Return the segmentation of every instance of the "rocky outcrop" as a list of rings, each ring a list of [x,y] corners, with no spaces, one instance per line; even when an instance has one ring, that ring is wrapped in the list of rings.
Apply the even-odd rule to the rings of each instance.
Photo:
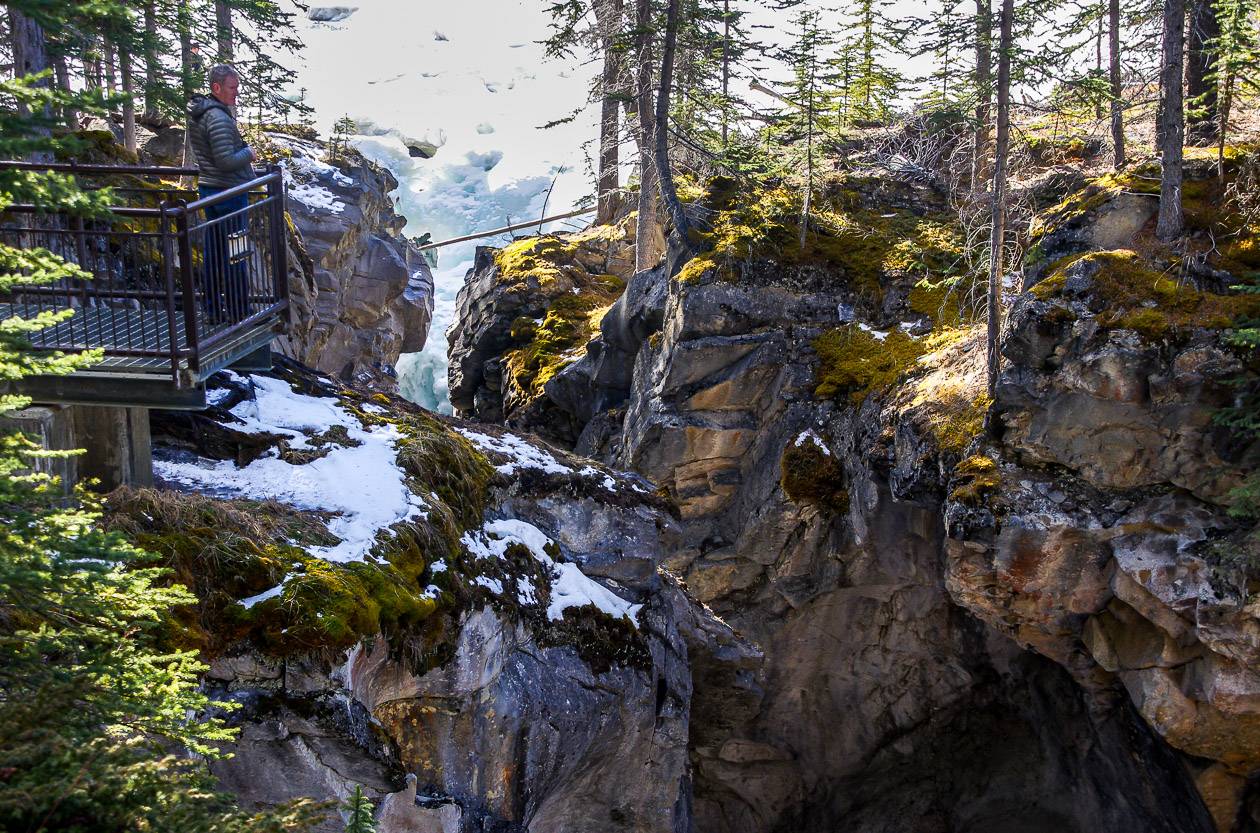
[[[636,476],[620,474],[496,428],[441,421],[396,398],[340,385],[284,360],[271,376],[218,375],[210,386],[215,407],[205,415],[159,415],[155,424],[157,469],[169,491],[115,495],[109,523],[170,556],[198,592],[202,649],[213,657],[206,682],[217,699],[241,706],[225,716],[241,732],[230,757],[211,763],[216,777],[248,807],[269,807],[299,797],[342,802],[358,784],[375,804],[381,833],[617,830],[671,833],[689,827],[691,714],[694,708],[719,713],[754,695],[760,654],[658,566],[680,536],[672,508]],[[337,522],[313,510],[351,485],[327,478],[372,444],[392,437],[413,505],[424,507],[376,533],[365,555],[319,556]],[[282,498],[300,508],[229,500],[240,482],[284,469]],[[383,471],[378,502],[392,500]],[[343,829],[335,814],[319,830]],[[320,428],[320,418],[342,428]],[[185,517],[200,518],[190,532]]]
[[[1036,186],[1062,202],[1039,220],[1030,286],[1013,313],[997,401],[990,403],[983,385],[983,346],[957,297],[931,293],[870,237],[825,256],[705,257],[634,275],[581,354],[552,375],[543,391],[578,451],[648,477],[679,506],[679,539],[664,566],[765,655],[748,693],[711,711],[698,705],[718,692],[697,681],[690,725],[696,831],[847,830],[1246,830],[1254,749],[1256,611],[1247,603],[1245,571],[1226,567],[1212,552],[1242,533],[1225,511],[1226,495],[1258,458],[1212,419],[1245,369],[1221,333],[1244,303],[1208,279],[1169,286],[1160,271],[1130,250],[1148,222],[1150,198],[1109,182],[1080,189],[1080,176],[1057,171]],[[910,192],[858,186],[856,222],[890,221],[914,232],[935,215]],[[853,249],[877,260],[878,291],[873,292]],[[737,238],[741,230],[719,216],[715,239]],[[763,221],[762,246],[776,227]]]
[[[547,391],[557,372],[583,355],[606,310],[622,293],[625,281],[633,273],[634,223],[625,219],[618,226],[597,227],[579,234],[525,238],[501,250],[479,247],[474,265],[457,297],[457,319],[461,325],[450,333],[449,386],[451,401],[458,414],[508,425],[572,446],[580,429],[565,409],[556,407]]]
[[[334,165],[325,161],[325,146],[316,142],[278,134],[269,134],[284,156],[290,236],[290,300],[294,307],[293,322],[289,335],[277,343],[285,354],[342,380],[393,386],[399,353],[419,351],[425,343],[433,305],[433,281],[429,265],[413,243],[400,234],[406,220],[395,213],[391,193],[398,184],[388,172],[349,150]]]

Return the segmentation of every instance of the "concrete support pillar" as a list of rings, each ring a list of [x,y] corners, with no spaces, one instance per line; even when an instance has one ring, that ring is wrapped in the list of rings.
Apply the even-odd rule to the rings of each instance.
[[[39,406],[23,409],[0,419],[0,431],[7,432],[16,430],[28,434],[41,447],[52,450],[82,449],[83,453],[66,458],[35,461],[36,469],[60,477],[68,492],[75,482],[93,477],[100,482],[95,488],[106,493],[122,485],[153,486],[151,442],[148,408],[74,405],[70,406]]]
[[[43,449],[62,450],[75,448],[73,421],[69,409],[55,406],[32,406],[0,417],[0,433],[21,432],[29,436],[36,445]],[[72,457],[37,459],[34,466],[35,470],[50,474],[60,479],[65,491],[68,495],[78,477],[78,456]]]
[[[151,439],[148,409],[140,407],[90,406],[77,405],[71,408],[74,415],[74,430],[77,447],[85,449],[78,462],[80,478],[95,478],[101,482],[96,488],[103,492],[111,491],[121,485],[152,486],[153,480]]]

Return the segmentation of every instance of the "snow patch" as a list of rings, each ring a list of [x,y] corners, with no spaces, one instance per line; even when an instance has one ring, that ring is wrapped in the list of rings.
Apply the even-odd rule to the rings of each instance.
[[[425,515],[424,503],[407,488],[404,473],[396,461],[400,433],[393,425],[366,428],[332,398],[320,398],[296,393],[283,381],[254,374],[255,401],[238,404],[231,412],[245,423],[235,429],[288,435],[290,448],[310,448],[307,437],[340,425],[358,446],[334,446],[326,456],[301,466],[282,461],[275,450],[239,469],[230,461],[154,461],[155,472],[167,481],[220,496],[278,500],[299,509],[334,513],[328,524],[330,532],[341,540],[337,545],[310,548],[311,555],[335,562],[361,561],[372,547],[379,532],[397,523]]]
[[[548,452],[530,444],[514,434],[505,434],[500,438],[462,428],[454,429],[482,450],[509,457],[509,462],[496,466],[498,472],[509,475],[520,469],[539,469],[548,474],[565,474],[572,473],[573,469],[560,463]]]
[[[807,429],[799,434],[793,443],[797,447],[801,447],[807,441],[811,442],[827,456],[831,456],[831,453],[822,440],[812,429]]]
[[[627,617],[637,626],[641,604],[632,604],[588,577],[574,563],[556,563],[544,549],[551,541],[541,530],[529,523],[513,518],[487,522],[480,530],[465,533],[460,541],[468,552],[479,558],[503,559],[509,547],[516,544],[524,545],[534,558],[549,568],[552,576],[551,598],[547,610],[547,618],[552,621],[563,620],[563,610],[593,604],[600,610],[615,619]],[[518,596],[522,604],[538,603],[533,586],[523,581]],[[502,594],[501,584],[492,578],[486,580],[501,585],[494,592]],[[478,577],[477,584],[491,586],[482,581],[483,577]]]

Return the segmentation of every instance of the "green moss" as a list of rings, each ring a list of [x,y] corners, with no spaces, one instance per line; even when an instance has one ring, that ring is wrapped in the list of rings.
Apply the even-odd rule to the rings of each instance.
[[[808,436],[787,445],[780,461],[780,485],[787,497],[795,503],[812,505],[829,514],[845,514],[849,506],[849,497],[843,468],[835,458]]]
[[[603,315],[624,289],[624,282],[612,275],[585,276],[578,293],[563,293],[552,299],[540,322],[524,317],[513,322],[510,333],[515,346],[504,353],[504,360],[511,382],[529,398],[540,395],[545,384],[560,370],[579,357],[582,349],[597,332]]]
[[[963,459],[953,471],[956,485],[949,496],[951,500],[975,507],[985,504],[991,495],[997,492],[1001,485],[1001,478],[995,461],[987,456],[977,455]]]
[[[489,485],[494,476],[494,471],[485,456],[466,439],[424,412],[416,409],[394,423],[403,435],[398,451],[398,462],[418,483],[435,494],[442,504],[437,510],[446,517],[442,520],[452,538],[458,539],[458,530],[480,526],[488,499]],[[457,546],[457,540],[449,541],[448,552]]]
[[[195,606],[177,611],[170,625],[176,644],[213,657],[244,641],[276,657],[322,650],[340,650],[379,632],[402,635],[436,611],[438,602],[424,593],[414,563],[409,571],[380,560],[346,564],[328,562],[308,555],[307,548],[337,543],[318,513],[298,511],[274,502],[216,499],[202,495],[144,489],[115,491],[107,501],[106,525],[164,559],[175,581],[191,588],[199,600]],[[239,601],[284,582],[282,593],[246,609]]]
[[[736,280],[738,263],[762,257],[787,266],[816,265],[839,269],[851,287],[872,297],[880,297],[885,279],[900,274],[943,277],[958,269],[962,248],[960,233],[944,214],[919,216],[907,210],[878,211],[848,205],[843,198],[813,205],[802,246],[801,235],[802,194],[793,189],[781,188],[733,190],[723,188],[716,191],[723,207],[710,206],[715,212],[711,231],[697,234],[703,250],[680,270],[679,281],[691,282],[712,271],[722,280]]]
[[[926,352],[927,345],[896,329],[881,339],[855,325],[847,325],[822,334],[812,342],[820,361],[815,376],[815,395],[826,400],[846,393],[852,405],[860,405],[867,396],[892,384]]]
[[[578,247],[576,243],[554,235],[543,235],[519,239],[496,252],[494,258],[502,282],[512,284],[531,280],[543,286],[562,275],[560,262],[576,253]]]
[[[1099,309],[1097,319],[1104,327],[1135,330],[1152,339],[1168,338],[1192,328],[1223,329],[1233,326],[1240,317],[1250,318],[1260,315],[1260,296],[1245,294],[1229,295],[1199,291],[1152,267],[1134,251],[1116,250],[1072,255],[1053,264],[1047,277],[1032,289],[1035,296],[1046,299],[1062,295],[1071,271],[1079,270],[1090,276],[1091,292]]]
[[[939,448],[943,452],[959,454],[982,432],[985,417],[993,401],[986,391],[972,397],[962,390],[939,391],[928,423]]]
[[[955,327],[968,321],[972,316],[964,313],[961,297],[961,289],[956,282],[946,281],[934,282],[924,279],[915,284],[911,289],[907,302],[910,310],[921,315],[927,315],[935,324],[946,327]]]

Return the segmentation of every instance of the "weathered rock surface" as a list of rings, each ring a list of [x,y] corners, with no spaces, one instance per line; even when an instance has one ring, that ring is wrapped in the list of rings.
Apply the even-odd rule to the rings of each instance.
[[[324,150],[321,144],[271,133],[271,137],[293,154],[285,163],[289,213],[295,234],[290,234],[290,300],[294,307],[292,331],[279,344],[285,354],[340,379],[393,387],[394,367],[400,353],[419,351],[425,343],[433,305],[433,280],[429,266],[415,245],[400,234],[406,220],[395,213],[391,193],[398,184],[388,172],[352,152],[337,167],[323,162]]]
[[[484,526],[465,530],[452,551],[441,549],[451,504],[432,503],[410,533],[425,551],[420,587],[454,573],[460,580],[429,589],[443,604],[411,638],[370,637],[346,653],[315,649],[279,657],[250,642],[236,644],[214,660],[207,681],[216,698],[241,704],[227,718],[242,731],[231,758],[213,762],[212,771],[247,807],[266,807],[301,796],[342,802],[358,784],[375,803],[381,833],[623,830],[668,833],[689,829],[691,785],[689,750],[692,709],[733,713],[732,705],[754,697],[761,654],[693,598],[659,564],[678,545],[679,529],[671,507],[635,476],[621,475],[489,426],[436,422],[405,403],[379,394],[365,402],[288,361],[274,372],[307,395],[335,398],[372,420],[389,418],[388,403],[442,432],[461,431],[497,468],[484,509]],[[249,381],[225,374],[215,378],[213,398],[221,405],[189,426],[177,418],[158,420],[158,453],[164,459],[253,460],[284,439],[281,433],[253,433],[237,429],[227,409],[249,401]],[[526,551],[535,535],[571,580],[576,570],[638,608],[635,624],[582,604],[583,583],[562,585],[561,572],[548,577]],[[447,471],[433,471],[433,482],[413,482],[418,495],[448,494]],[[506,530],[526,530],[503,540],[505,562],[479,557]],[[579,595],[574,607],[553,617],[551,609],[561,593]],[[319,830],[332,833],[343,828],[334,815]]]
[[[473,267],[457,297],[457,327],[449,331],[449,386],[451,401],[458,414],[508,425],[572,446],[580,429],[568,412],[533,388],[551,384],[539,373],[577,360],[586,354],[586,332],[592,328],[591,310],[600,312],[621,293],[621,284],[633,273],[634,223],[624,219],[618,226],[603,227],[592,232],[536,239],[540,245],[525,251],[509,248],[507,262],[500,263],[497,249],[479,247]]]
[[[691,723],[694,830],[703,831],[845,830],[849,831],[1248,830],[1260,700],[1257,610],[1210,558],[1209,548],[1238,531],[1224,509],[1227,494],[1258,458],[1212,420],[1243,368],[1216,329],[1178,325],[1172,338],[1104,322],[1086,284],[1053,301],[1027,293],[1014,311],[998,398],[990,414],[1000,438],[987,444],[977,435],[985,412],[982,345],[973,332],[928,352],[890,389],[855,404],[816,399],[817,336],[856,319],[869,332],[921,331],[922,321],[905,309],[909,286],[890,283],[877,304],[825,269],[742,262],[735,279],[676,280],[674,258],[662,268],[633,276],[582,355],[548,380],[545,390],[577,451],[643,474],[679,506],[679,540],[664,564],[695,595],[763,652],[765,661],[738,698],[696,682]],[[1044,239],[1047,258],[1127,246],[1150,220],[1148,195],[1095,200]],[[1039,187],[1057,201],[1082,182],[1057,168]],[[992,483],[958,463],[988,454],[1000,476]],[[786,482],[815,479],[807,495],[791,497]],[[494,365],[493,347],[478,362]]]

